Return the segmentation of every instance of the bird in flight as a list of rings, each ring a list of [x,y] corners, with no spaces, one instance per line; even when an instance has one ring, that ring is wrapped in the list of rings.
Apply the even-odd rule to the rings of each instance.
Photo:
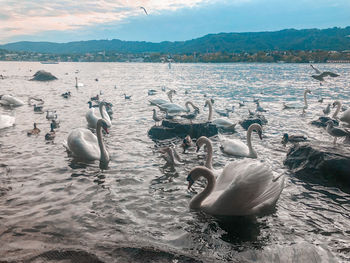
[[[140,8],[144,10],[145,14],[148,15],[147,11],[144,7],[140,6]]]
[[[327,71],[323,72],[320,71],[312,65],[310,65],[315,71],[317,75],[312,75],[311,77],[315,79],[320,81],[324,81],[324,77],[330,76],[331,77],[338,77],[339,75],[335,73]]]

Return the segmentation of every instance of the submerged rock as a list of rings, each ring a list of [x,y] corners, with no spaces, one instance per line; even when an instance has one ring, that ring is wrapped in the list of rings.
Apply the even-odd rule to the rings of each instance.
[[[284,164],[290,168],[299,178],[325,185],[333,185],[337,186],[346,192],[350,192],[350,148],[345,146],[334,146],[333,144],[325,143],[318,143],[316,144],[306,143],[300,144],[296,144],[289,149]]]
[[[163,120],[161,126],[154,126],[148,131],[148,135],[153,139],[157,140],[161,140],[173,138],[177,137],[182,138],[186,137],[188,134],[192,138],[198,138],[202,136],[210,137],[218,134],[218,128],[213,124],[208,122],[202,123],[190,123],[179,120]]]
[[[34,74],[32,79],[29,80],[33,81],[50,81],[58,79],[53,75],[50,73],[43,70],[40,70],[38,71]]]
[[[242,127],[246,130],[248,129],[251,124],[256,123],[260,124],[262,126],[268,123],[267,119],[262,115],[260,114],[256,114],[252,116],[250,116],[246,119],[239,122]]]

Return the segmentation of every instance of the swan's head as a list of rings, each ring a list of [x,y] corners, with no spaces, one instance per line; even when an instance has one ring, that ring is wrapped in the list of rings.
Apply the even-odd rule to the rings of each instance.
[[[202,136],[198,139],[197,139],[196,143],[197,149],[196,151],[198,152],[203,144],[208,144],[206,143],[210,142],[208,138],[204,136]]]
[[[312,94],[311,90],[307,89],[305,89],[304,94]]]
[[[341,105],[340,101],[334,101],[332,105],[333,107],[333,108],[339,105]]]
[[[100,124],[104,131],[108,134],[109,134],[109,132],[108,127],[109,127],[106,121],[107,120],[101,119],[99,119],[97,123],[98,126]]]
[[[194,183],[197,180],[202,176],[205,174],[209,174],[212,173],[209,169],[203,166],[200,166],[193,168],[188,175],[186,180],[188,181],[188,189],[192,188],[191,187]]]

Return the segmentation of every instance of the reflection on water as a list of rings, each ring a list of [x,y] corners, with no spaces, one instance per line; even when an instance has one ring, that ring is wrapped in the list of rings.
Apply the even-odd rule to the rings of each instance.
[[[328,80],[321,86],[309,77],[313,72],[307,64],[175,64],[169,69],[166,64],[104,63],[62,63],[54,65],[35,63],[1,62],[0,67],[7,79],[0,80],[1,94],[11,93],[26,101],[31,96],[45,99],[44,110],[56,110],[60,121],[54,142],[46,143],[44,136],[50,129],[44,114],[35,114],[31,105],[25,105],[17,109],[0,108],[0,113],[16,115],[16,126],[0,130],[0,249],[0,254],[4,260],[34,262],[66,260],[70,262],[142,262],[149,260],[161,262],[229,261],[282,262],[326,262],[349,261],[350,195],[333,186],[326,187],[313,182],[306,182],[288,172],[283,163],[288,148],[280,144],[283,133],[303,134],[311,140],[332,141],[325,131],[308,124],[319,117],[326,104],[338,99],[350,106],[348,83],[350,65],[325,64],[318,67],[339,73],[340,77]],[[268,120],[262,142],[254,137],[253,142],[260,159],[270,165],[274,173],[287,175],[286,186],[272,214],[255,218],[240,217],[232,218],[217,218],[189,210],[188,205],[193,193],[187,191],[186,177],[191,168],[204,163],[203,154],[191,149],[186,153],[177,148],[184,165],[174,167],[166,166],[158,147],[181,144],[181,140],[171,140],[161,143],[153,142],[146,133],[154,123],[148,98],[166,98],[162,86],[178,90],[173,100],[182,105],[186,96],[200,106],[199,119],[206,120],[209,111],[203,107],[206,98],[214,98],[217,110],[237,106],[230,118],[235,123],[248,114],[248,108],[255,110],[254,98],[259,98],[261,106],[269,111],[265,115]],[[83,163],[68,157],[63,144],[72,128],[86,127],[85,113],[88,109],[87,100],[102,91],[101,97],[112,103],[114,114],[110,134],[103,136],[111,156],[110,168],[100,172],[98,162]],[[298,110],[282,111],[282,101],[301,103],[304,88],[312,89],[313,95],[308,96],[309,108],[304,116]],[[213,167],[217,169],[234,159],[220,151],[217,137],[213,137],[214,149]],[[44,69],[59,77],[57,81],[45,83],[27,81],[38,69]],[[34,121],[42,131],[38,136],[27,137],[26,133],[33,125]],[[246,132],[237,125],[237,134],[224,136],[246,140]],[[75,76],[85,85],[81,88],[75,89]],[[69,90],[73,95],[66,100],[60,95]],[[154,96],[147,96],[149,88],[159,92]],[[206,185],[204,181],[196,185],[197,192]],[[132,96],[132,100],[124,100],[124,93]],[[238,101],[245,101],[246,106],[239,108]],[[323,104],[317,102],[320,97],[326,98]]]

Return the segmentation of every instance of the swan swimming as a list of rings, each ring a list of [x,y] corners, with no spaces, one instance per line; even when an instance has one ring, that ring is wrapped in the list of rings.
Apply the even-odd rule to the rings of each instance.
[[[195,181],[202,177],[207,178],[207,184],[204,190],[192,198],[189,205],[191,209],[201,210],[208,214],[220,216],[241,216],[254,215],[266,212],[274,208],[277,201],[284,187],[284,176],[274,177],[271,169],[261,162],[256,160],[245,159],[231,162],[225,166],[222,173],[216,180],[213,171],[203,166],[193,168],[187,178],[189,190]]]
[[[305,89],[304,92],[304,106],[296,105],[289,105],[283,102],[283,109],[292,109],[303,108],[304,110],[308,108],[307,98],[306,95],[308,94],[312,94],[312,93],[309,89]]]
[[[95,110],[94,108],[90,108],[86,114],[85,116],[88,123],[88,126],[91,128],[95,128],[96,130],[97,124],[97,123],[100,118],[95,115]],[[106,122],[108,127],[111,127],[112,125],[110,117],[107,112],[106,109],[106,104],[105,102],[101,102],[99,105],[99,111],[101,116]]]
[[[254,123],[249,126],[249,127],[247,131],[247,145],[242,142],[241,140],[235,139],[228,139],[223,136],[219,134],[219,139],[221,143],[221,145],[222,151],[230,155],[253,158],[257,158],[257,152],[253,149],[251,141],[251,135],[254,130],[258,133],[260,139],[262,140],[262,128],[259,124],[255,123]]]
[[[0,104],[6,106],[12,106],[16,107],[24,105],[24,102],[21,100],[11,95],[4,95],[0,96]]]
[[[212,120],[212,116],[213,112],[212,104],[211,100],[206,100],[205,104],[205,108],[207,105],[209,108],[208,122],[211,122],[217,126],[217,128],[220,128],[228,130],[234,130],[236,125],[236,124],[231,122],[228,120],[223,118],[219,118],[214,120]]]
[[[10,127],[14,125],[15,123],[15,117],[13,116],[0,114],[0,129],[2,129]]]
[[[97,123],[96,133],[97,137],[90,130],[83,128],[77,128],[71,131],[68,136],[67,143],[67,149],[71,152],[73,156],[79,159],[89,161],[100,160],[99,168],[106,169],[110,160],[109,154],[104,144],[102,136],[102,127],[108,135],[108,126],[107,122],[103,119],[99,119]]]

